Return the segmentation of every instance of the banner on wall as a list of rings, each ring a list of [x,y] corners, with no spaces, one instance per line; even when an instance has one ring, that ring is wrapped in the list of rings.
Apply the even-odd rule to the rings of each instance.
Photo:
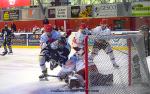
[[[83,18],[86,17],[92,17],[93,13],[93,6],[91,5],[87,5],[85,6],[81,6],[80,9],[79,17]]]
[[[0,8],[14,7],[28,6],[30,6],[30,0],[1,0],[0,3]]]
[[[52,8],[48,9],[48,18],[56,18],[56,9],[55,8]]]
[[[19,10],[9,10],[7,11],[3,11],[3,20],[5,21],[18,20],[19,20]]]
[[[30,19],[41,19],[41,12],[40,8],[33,8],[31,9],[23,9],[22,12],[22,18],[23,20]]]
[[[68,15],[69,11],[67,11],[67,7],[56,7],[56,18],[60,19],[64,19],[68,18]]]
[[[71,17],[74,18],[78,18],[80,13],[80,6],[71,6]]]
[[[1,10],[0,8],[0,19],[0,21],[2,16],[1,15],[2,15]]]
[[[28,37],[28,45],[31,46],[39,46],[40,42],[40,40],[39,42],[41,34],[29,34]]]
[[[136,3],[132,3],[132,16],[150,16],[150,7],[149,2],[134,2]]]
[[[26,34],[22,34],[19,36],[17,36],[12,40],[13,42],[12,41],[13,45],[17,45],[26,46],[27,42],[26,37],[27,39]]]
[[[101,4],[99,5],[95,5],[93,11],[93,16],[96,17],[116,17],[117,15],[117,4]]]

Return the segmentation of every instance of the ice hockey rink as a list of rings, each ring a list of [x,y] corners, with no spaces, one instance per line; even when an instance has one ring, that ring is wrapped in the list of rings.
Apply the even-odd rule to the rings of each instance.
[[[40,50],[37,48],[16,48],[12,50],[14,51],[13,55],[0,56],[0,94],[68,94],[66,93],[70,94],[70,92],[73,94],[77,94],[75,93],[81,94],[79,93],[84,94],[84,92],[73,92],[69,91],[65,83],[64,82],[60,82],[57,78],[53,77],[49,77],[49,81],[39,81],[39,79],[38,77],[41,73],[40,67],[39,66],[38,57]],[[52,75],[57,75],[60,69],[60,67],[58,67],[52,71],[48,70],[48,73]],[[1,53],[3,50],[1,47],[0,49]],[[47,62],[47,66],[49,69],[49,65]]]
[[[39,81],[38,77],[41,73],[40,67],[39,66],[38,57],[40,50],[39,48],[14,48],[13,51],[14,52],[13,55],[0,56],[0,94],[85,94],[85,92],[79,91],[69,91],[69,89],[64,85],[67,85],[63,82],[60,82],[57,78],[53,77],[49,77],[49,81]],[[48,69],[49,74],[53,75],[57,75],[60,69],[60,67],[58,67],[52,71],[50,71],[50,69]],[[147,59],[149,67],[150,69],[150,57],[147,57]],[[100,91],[92,94],[101,94]],[[4,49],[0,48],[0,52],[4,51],[2,50]],[[111,93],[114,94],[122,94],[120,93]],[[47,67],[49,68],[49,65],[47,62]],[[104,90],[104,86],[102,89]],[[111,94],[110,92],[109,94]]]

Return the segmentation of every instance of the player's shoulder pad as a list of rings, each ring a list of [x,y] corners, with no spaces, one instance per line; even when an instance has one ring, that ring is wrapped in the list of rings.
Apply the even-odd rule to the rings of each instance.
[[[39,37],[46,37],[47,36],[46,33],[44,33]]]

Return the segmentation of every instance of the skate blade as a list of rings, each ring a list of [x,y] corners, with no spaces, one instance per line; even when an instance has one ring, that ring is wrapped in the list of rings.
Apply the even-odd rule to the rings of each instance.
[[[5,56],[7,54],[0,54],[1,56]]]
[[[39,78],[39,81],[48,81],[50,80],[46,77],[47,78]]]
[[[8,53],[8,55],[13,55],[13,53]]]

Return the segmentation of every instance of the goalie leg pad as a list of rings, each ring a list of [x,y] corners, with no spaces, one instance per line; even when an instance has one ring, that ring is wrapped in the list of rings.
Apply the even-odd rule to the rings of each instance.
[[[75,88],[84,87],[84,80],[82,76],[81,75],[75,74],[74,76],[70,76],[69,79],[68,85],[70,89],[71,87],[71,89],[75,87]]]
[[[113,74],[104,75],[99,73],[90,73],[89,80],[90,78],[90,85],[93,86],[108,86],[113,84]]]

